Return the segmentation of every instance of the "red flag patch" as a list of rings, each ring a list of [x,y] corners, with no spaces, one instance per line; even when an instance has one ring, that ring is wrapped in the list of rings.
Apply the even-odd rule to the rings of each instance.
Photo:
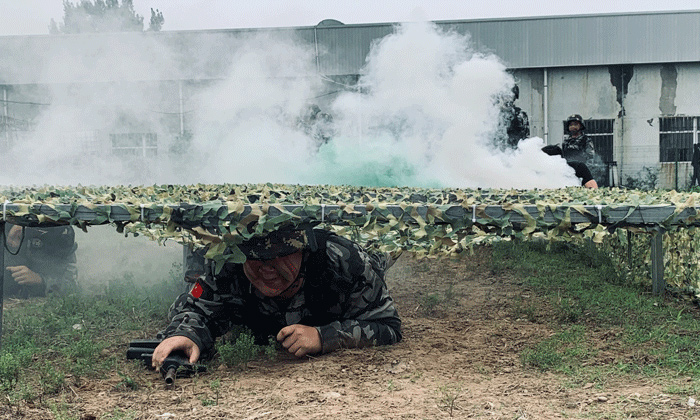
[[[200,298],[203,292],[203,289],[199,282],[196,282],[190,292],[191,295],[196,298]]]

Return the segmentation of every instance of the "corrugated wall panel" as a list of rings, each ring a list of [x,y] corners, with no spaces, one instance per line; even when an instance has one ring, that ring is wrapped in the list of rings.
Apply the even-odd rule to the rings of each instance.
[[[493,51],[512,68],[582,66],[633,63],[651,63],[700,61],[700,11],[685,12],[611,15],[529,18],[506,20],[493,20],[450,22],[438,22],[439,26],[456,29],[459,33],[470,33],[477,49]]]
[[[324,75],[357,74],[364,64],[372,43],[393,31],[393,24],[368,24],[290,28],[278,28],[115,34],[99,34],[48,36],[0,36],[0,84],[15,84],[65,82],[60,73],[52,70],[76,60],[90,68],[91,61],[98,63],[105,58],[105,45],[116,45],[124,52],[123,57],[147,57],[150,64],[165,63],[174,56],[177,64],[160,68],[156,65],[144,66],[134,72],[126,67],[119,74],[119,60],[107,68],[112,74],[101,73],[96,76],[113,80],[202,79],[225,77],[224,71],[231,62],[234,52],[245,38],[259,34],[295,38],[312,46],[317,42],[319,71]],[[443,29],[470,35],[476,50],[496,53],[509,68],[534,68],[682,62],[700,62],[700,11],[552,17],[436,22]],[[77,48],[83,48],[79,57],[70,56],[64,52]],[[96,77],[95,72],[79,76],[89,79]],[[175,47],[166,52],[162,43]]]
[[[393,32],[393,26],[389,24],[382,25],[362,25],[327,27],[317,27],[317,36],[319,48],[320,68],[320,73],[335,75],[358,74],[360,69],[364,66],[367,54],[369,53],[372,42],[380,39]]]

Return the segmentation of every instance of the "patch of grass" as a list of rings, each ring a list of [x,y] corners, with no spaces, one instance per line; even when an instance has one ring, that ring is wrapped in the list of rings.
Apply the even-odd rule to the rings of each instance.
[[[117,374],[123,379],[115,386],[115,390],[135,391],[140,388],[138,383],[134,379],[127,375],[120,372]]]
[[[125,360],[125,353],[114,344],[122,344],[131,340],[133,331],[156,330],[164,325],[168,307],[176,297],[177,280],[169,278],[154,286],[145,287],[137,285],[128,278],[112,281],[103,295],[89,295],[77,291],[73,294],[65,296],[52,296],[24,301],[4,310],[2,345],[0,356],[0,389],[3,401],[10,406],[18,404],[22,401],[40,405],[53,410],[55,418],[66,418],[60,404],[53,407],[47,406],[50,397],[59,395],[73,386],[80,386],[85,379],[104,377],[115,368],[116,360]],[[122,376],[123,388],[132,390],[136,384],[127,376]]]
[[[584,328],[580,326],[572,326],[542,341],[535,346],[524,350],[521,354],[521,358],[524,363],[544,371],[550,370],[565,373],[573,373],[578,371],[581,367],[582,363],[588,360],[594,353],[594,351],[585,340],[585,335]]]
[[[276,343],[273,337],[270,337],[267,345],[259,345],[255,343],[255,338],[249,330],[243,328],[233,332],[228,339],[217,342],[216,349],[221,361],[226,367],[233,368],[245,368],[250,361],[254,360],[262,355],[268,359],[275,359],[277,352],[276,347]]]
[[[419,301],[421,311],[423,315],[434,315],[441,305],[448,305],[456,300],[457,297],[454,291],[454,284],[450,284],[446,290],[441,293],[435,292],[420,296]]]
[[[516,301],[512,307],[513,313],[532,322],[547,322],[555,329],[555,334],[524,350],[521,354],[522,362],[538,369],[590,376],[593,368],[602,364],[622,374],[656,374],[661,371],[668,371],[675,375],[700,375],[700,323],[697,309],[682,301],[651,296],[649,287],[640,286],[639,282],[616,273],[608,256],[588,241],[579,245],[514,242],[496,242],[492,255],[492,271],[497,272],[507,271],[522,280],[523,284],[542,298],[526,304]],[[597,361],[592,339],[605,330],[619,331],[615,336],[605,338],[607,344],[611,339],[620,351],[616,360]]]
[[[513,319],[526,319],[530,322],[535,322],[537,319],[537,307],[534,303],[530,302],[525,302],[522,297],[517,297],[513,303],[510,313]]]

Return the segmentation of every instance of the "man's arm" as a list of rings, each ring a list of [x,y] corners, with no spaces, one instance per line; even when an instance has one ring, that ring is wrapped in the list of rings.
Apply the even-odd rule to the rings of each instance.
[[[161,332],[164,337],[182,336],[191,339],[203,353],[213,349],[216,338],[230,329],[232,323],[239,312],[236,308],[237,304],[242,305],[242,300],[240,296],[231,294],[230,282],[219,281],[219,276],[214,276],[210,265],[205,264],[205,274],[197,280],[190,291],[179,296],[170,308],[169,314],[170,324]],[[221,274],[225,274],[226,266]],[[230,290],[223,290],[228,286]]]
[[[340,348],[351,348],[393,344],[401,340],[401,321],[392,299],[388,292],[385,282],[372,265],[369,255],[357,245],[346,239],[338,237],[328,241],[327,254],[331,260],[331,264],[341,279],[352,282],[353,286],[352,290],[344,295],[345,301],[340,303],[343,312],[339,320],[326,325],[317,327],[321,338],[322,352],[326,353]]]
[[[45,286],[46,294],[54,293],[57,294],[67,294],[74,290],[77,286],[77,261],[75,253],[72,253],[64,258],[54,257],[47,257],[43,259],[36,264],[36,271],[41,277]]]
[[[12,274],[22,274],[28,281],[22,282],[16,277],[15,279],[18,283],[26,285],[42,285],[44,294],[67,294],[75,290],[77,286],[77,265],[76,252],[77,246],[75,242],[73,228],[69,226],[37,228],[25,228],[25,232],[21,234],[23,238],[22,247],[25,247],[25,255],[27,255],[26,265],[20,267],[25,268]],[[13,230],[17,228],[22,229],[14,225]]]

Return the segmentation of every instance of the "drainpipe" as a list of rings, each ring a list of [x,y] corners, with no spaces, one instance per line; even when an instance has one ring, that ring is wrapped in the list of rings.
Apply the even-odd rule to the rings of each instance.
[[[544,121],[543,126],[544,131],[543,135],[545,144],[549,144],[548,141],[549,132],[548,123],[548,116],[549,112],[548,107],[548,72],[547,68],[543,68],[543,82],[544,90],[543,97],[544,95],[543,104],[543,117]]]
[[[9,127],[9,113],[7,91],[7,86],[3,86],[3,108],[4,124],[4,128],[6,140],[6,147],[10,148]]]
[[[183,136],[184,134],[184,106],[183,89],[182,85],[183,83],[181,79],[178,84],[179,90],[179,109],[180,135]]]
[[[315,56],[316,64],[317,74],[321,74],[320,73],[319,52],[317,36],[317,29],[318,28],[314,27],[314,36]]]
[[[625,150],[623,146],[624,145],[625,129],[625,125],[624,123],[626,112],[624,105],[626,93],[625,95],[624,90],[620,98],[621,109],[620,120],[620,143],[619,164],[616,169],[618,173],[617,174],[618,184],[622,187],[622,171],[624,163],[624,154]],[[620,86],[624,86],[624,71],[622,71]],[[614,145],[614,137],[613,139],[613,147]],[[614,152],[614,146],[613,149]]]

